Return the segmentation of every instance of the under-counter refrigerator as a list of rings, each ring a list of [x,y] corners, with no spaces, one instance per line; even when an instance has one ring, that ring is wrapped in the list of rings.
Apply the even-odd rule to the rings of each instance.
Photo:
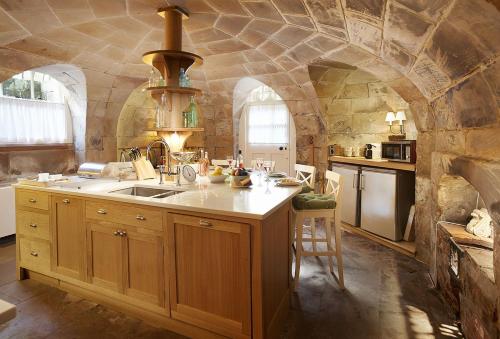
[[[408,216],[411,206],[414,202],[415,178],[413,173],[402,171],[362,167],[359,181],[359,185],[361,197],[360,222],[361,228],[368,231],[394,241],[400,241],[403,237]]]
[[[360,226],[360,218],[359,209],[360,201],[359,186],[360,166],[353,166],[334,163],[331,170],[342,176],[344,185],[343,184],[342,204],[341,217],[342,221],[353,226]]]

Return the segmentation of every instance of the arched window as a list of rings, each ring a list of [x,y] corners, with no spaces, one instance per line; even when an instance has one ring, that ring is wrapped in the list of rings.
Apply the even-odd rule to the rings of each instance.
[[[250,144],[289,144],[289,113],[287,107],[279,95],[274,92],[270,87],[264,85],[254,89],[247,98],[246,106],[247,122],[247,142]]]
[[[6,145],[71,143],[73,138],[70,112],[65,102],[67,90],[61,83],[48,75],[32,71],[26,71],[0,83],[0,144]]]

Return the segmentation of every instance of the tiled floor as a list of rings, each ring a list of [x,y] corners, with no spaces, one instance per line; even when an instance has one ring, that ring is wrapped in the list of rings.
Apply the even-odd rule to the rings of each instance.
[[[332,276],[327,273],[327,261],[309,257],[303,263],[301,271],[301,286],[292,299],[292,306],[282,338],[346,338],[351,339],[364,338],[462,338],[453,318],[436,291],[431,288],[425,266],[407,257],[357,236],[343,234],[346,291],[341,291]],[[182,338],[177,334],[150,326],[139,320],[111,310],[97,304],[30,280],[19,282],[15,281],[15,251],[12,242],[0,243],[0,298],[17,304],[18,316],[8,323],[0,326],[0,338],[174,338]]]

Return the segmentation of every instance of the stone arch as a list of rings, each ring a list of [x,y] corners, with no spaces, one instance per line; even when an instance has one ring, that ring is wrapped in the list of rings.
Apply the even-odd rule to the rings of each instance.
[[[291,119],[291,128],[295,129],[294,135],[297,136],[297,129],[294,120],[297,113],[291,110],[286,99],[284,100],[279,91],[260,80],[250,77],[244,77],[239,80],[234,87],[233,92],[233,101],[232,105],[233,115],[233,146],[234,154],[237,154],[239,149],[239,135],[240,119],[243,112],[246,100],[251,91],[263,85],[269,87],[276,92],[287,106]],[[295,149],[296,145],[291,150],[291,151]]]
[[[79,164],[85,161],[85,152],[87,105],[87,89],[86,76],[80,68],[74,65],[68,64],[53,64],[35,68],[30,70],[49,75],[62,83],[68,92],[67,103],[71,113],[73,130],[73,140],[75,151],[76,163]]]
[[[122,107],[117,120],[116,135],[116,140],[117,148],[116,159],[119,160],[121,151],[134,147],[145,148],[149,142],[156,140],[158,137],[155,132],[146,131],[155,127],[155,112],[156,104],[153,98],[143,91],[147,87],[147,83],[143,83],[132,91],[125,101]]]

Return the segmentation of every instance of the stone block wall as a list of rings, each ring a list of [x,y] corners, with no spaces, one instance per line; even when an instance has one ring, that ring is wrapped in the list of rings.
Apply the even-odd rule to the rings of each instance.
[[[328,144],[338,144],[344,147],[363,147],[368,143],[379,143],[387,140],[391,134],[388,124],[385,120],[387,112],[401,110],[405,111],[406,116],[405,127],[407,139],[417,139],[417,132],[411,111],[408,104],[387,83],[380,80],[371,74],[351,66],[346,65],[342,67],[310,66],[310,74],[313,79],[314,86],[319,98],[327,126]],[[399,126],[395,121],[393,128],[394,133],[399,133]]]

